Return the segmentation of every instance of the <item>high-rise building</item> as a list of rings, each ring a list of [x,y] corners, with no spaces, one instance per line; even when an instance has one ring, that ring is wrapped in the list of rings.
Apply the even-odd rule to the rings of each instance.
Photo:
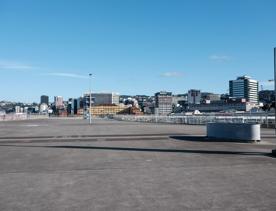
[[[73,98],[69,98],[68,100],[67,107],[67,114],[69,115],[73,115],[74,113],[74,99]]]
[[[63,107],[63,97],[61,96],[55,96],[54,99],[54,103],[56,107],[57,108],[59,108]]]
[[[201,98],[201,94],[200,90],[199,90],[192,89],[188,91],[188,104],[200,104]]]
[[[229,91],[230,97],[239,98],[245,98],[247,102],[256,103],[258,103],[258,81],[256,80],[251,79],[251,77],[247,76],[240,76],[242,77],[237,77],[237,79],[235,80],[230,80],[229,83]]]
[[[44,104],[49,105],[49,97],[45,95],[42,95],[40,99],[40,104]]]
[[[83,109],[84,105],[83,104],[84,99],[83,101],[83,97],[79,97],[77,100],[77,107],[76,105],[77,109]]]
[[[162,115],[167,115],[171,113],[172,113],[172,93],[170,92],[162,91],[155,94],[155,114]]]
[[[73,102],[73,114],[77,114],[78,106],[78,99],[74,99]]]

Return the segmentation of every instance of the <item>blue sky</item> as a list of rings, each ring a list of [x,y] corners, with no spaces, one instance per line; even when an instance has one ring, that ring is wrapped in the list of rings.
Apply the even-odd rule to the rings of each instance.
[[[93,0],[46,0],[0,0],[0,100],[18,100],[26,102],[39,101],[40,94],[46,94],[50,96],[52,101],[54,95],[60,95],[66,98],[81,96],[89,87],[87,76],[90,72],[94,75],[92,86],[93,92],[112,91],[122,94],[146,94],[151,95],[158,91],[163,90],[171,91],[175,93],[185,93],[190,87],[217,93],[225,93],[228,89],[228,81],[244,74],[249,75],[258,80],[263,84],[264,89],[272,89],[274,85],[266,81],[273,78],[273,47],[276,47],[276,0],[270,0]]]

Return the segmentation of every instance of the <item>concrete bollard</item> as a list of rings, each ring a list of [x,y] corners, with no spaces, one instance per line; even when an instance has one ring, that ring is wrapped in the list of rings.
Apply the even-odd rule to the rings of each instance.
[[[249,141],[259,141],[261,140],[260,129],[260,124],[242,123],[207,123],[207,137],[211,138],[222,139],[236,140]]]

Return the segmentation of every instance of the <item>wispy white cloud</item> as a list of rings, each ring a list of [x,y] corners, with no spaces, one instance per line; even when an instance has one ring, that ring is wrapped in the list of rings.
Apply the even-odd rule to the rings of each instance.
[[[45,68],[41,68],[34,66],[26,64],[13,61],[1,60],[0,58],[0,72],[1,70],[6,71],[20,71],[24,72],[25,71],[29,71],[39,69],[41,73],[37,73],[38,75],[42,76],[46,76],[63,77],[79,79],[88,79],[89,77],[84,75],[68,72],[48,72]]]
[[[59,72],[54,72],[50,73],[45,73],[41,75],[51,76],[64,77],[71,78],[84,79],[88,79],[89,77],[87,76],[73,73]]]
[[[34,67],[34,66],[21,63],[17,62],[11,61],[0,60],[0,70],[13,70],[24,71],[34,69],[38,67]]]
[[[213,61],[223,62],[231,60],[231,57],[226,55],[218,55],[214,54],[214,55],[209,56],[209,59]]]
[[[171,72],[167,72],[161,73],[161,76],[164,77],[182,77],[183,75],[183,73],[181,72],[173,71]]]

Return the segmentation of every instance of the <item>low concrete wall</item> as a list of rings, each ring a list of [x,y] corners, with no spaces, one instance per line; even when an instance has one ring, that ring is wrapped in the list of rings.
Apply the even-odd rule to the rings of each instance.
[[[240,123],[208,123],[207,126],[207,137],[234,140],[255,141],[259,141],[261,140],[260,131],[260,124]]]
[[[50,117],[47,115],[39,115],[33,114],[35,115],[31,114],[32,115],[25,113],[11,113],[13,114],[8,114],[0,115],[0,121],[12,121],[25,120],[42,119],[47,119]]]

